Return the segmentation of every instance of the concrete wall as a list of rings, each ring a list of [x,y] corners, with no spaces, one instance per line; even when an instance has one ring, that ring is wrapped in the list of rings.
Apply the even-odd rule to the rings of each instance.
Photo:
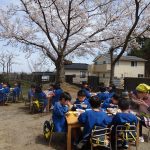
[[[131,61],[119,61],[119,65],[116,65],[115,68],[115,77],[119,78],[130,77],[138,77],[138,74],[143,74],[144,77],[145,70],[145,66],[144,62],[137,62],[137,66],[131,66]]]

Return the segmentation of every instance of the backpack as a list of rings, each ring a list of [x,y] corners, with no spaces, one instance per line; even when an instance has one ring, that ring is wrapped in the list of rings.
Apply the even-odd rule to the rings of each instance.
[[[32,105],[31,112],[34,113],[38,113],[40,108],[40,105],[38,100],[34,100]]]
[[[51,134],[52,133],[54,128],[54,125],[51,119],[49,122],[47,119],[44,123],[43,128],[43,133],[46,140],[48,140],[50,138]]]

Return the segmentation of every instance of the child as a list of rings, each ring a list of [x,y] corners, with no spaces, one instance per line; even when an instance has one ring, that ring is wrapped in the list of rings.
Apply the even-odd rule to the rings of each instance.
[[[87,100],[88,99],[91,97],[90,90],[88,86],[88,83],[86,81],[82,82],[82,84],[81,90],[83,90],[85,92],[86,96]]]
[[[58,102],[60,98],[60,96],[63,92],[63,91],[60,86],[61,85],[57,83],[57,84],[54,85],[54,91],[52,99],[52,105],[54,106],[56,102]]]
[[[79,90],[81,91],[78,91],[77,96],[78,97],[75,102],[73,106],[72,110],[81,109],[90,109],[91,107],[89,102],[87,98],[86,99],[86,94],[83,90]]]
[[[31,102],[33,99],[35,94],[35,90],[36,86],[33,84],[32,83],[31,87],[28,92],[28,100]]]
[[[78,119],[80,123],[84,124],[83,134],[83,138],[79,143],[77,146],[78,149],[82,149],[86,144],[88,141],[90,137],[90,134],[95,125],[100,126],[104,128],[111,123],[111,118],[104,112],[100,111],[100,105],[101,103],[98,97],[95,96],[90,98],[90,102],[92,109],[92,110],[87,111],[81,114]]]
[[[116,92],[116,88],[114,84],[111,84],[109,87],[109,97],[111,98]]]
[[[112,133],[113,133],[112,136],[112,141],[114,144],[115,138],[115,129],[117,125],[125,125],[126,123],[130,123],[130,125],[137,125],[138,121],[137,117],[134,115],[130,113],[129,112],[129,107],[130,103],[129,100],[125,99],[120,99],[118,105],[122,112],[121,113],[117,113],[113,118],[112,122],[112,126],[113,124],[114,126]],[[128,148],[128,143],[127,141],[123,141],[122,145],[121,146],[126,149]]]
[[[0,83],[0,89],[4,88],[3,87],[3,83]]]
[[[102,103],[104,101],[109,98],[110,98],[110,96],[108,92],[106,92],[106,88],[104,87],[100,87],[100,93],[97,94],[97,95]]]
[[[3,86],[3,93],[8,94],[10,92],[10,88],[8,83],[4,83]]]
[[[110,98],[106,99],[102,105],[103,110],[104,109],[117,107],[117,106],[119,102],[119,96],[116,94],[115,94],[111,97],[113,98]]]
[[[13,84],[15,85],[15,88],[13,90],[13,101],[15,102],[17,97],[17,99],[19,99],[20,93],[20,89],[17,83]]]
[[[36,100],[37,98],[39,102],[43,103],[44,107],[43,105],[44,108],[44,112],[45,110],[45,109],[48,103],[48,100],[45,93],[42,91],[42,88],[39,84],[37,87],[36,85],[34,97]]]
[[[67,92],[65,92],[61,94],[59,102],[56,102],[54,107],[53,109],[53,113],[52,117],[54,125],[54,131],[57,132],[66,132],[67,130],[67,125],[66,121],[65,114],[68,112],[69,108],[68,106],[72,105],[70,104],[71,98],[70,94]]]

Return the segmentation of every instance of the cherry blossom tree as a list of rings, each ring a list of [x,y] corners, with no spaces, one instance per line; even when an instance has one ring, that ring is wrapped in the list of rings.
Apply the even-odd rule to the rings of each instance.
[[[120,57],[126,49],[128,44],[128,41],[133,33],[134,29],[136,28],[139,21],[139,17],[143,16],[143,12],[147,11],[148,4],[144,7],[147,1],[148,0],[79,0],[20,0],[20,4],[16,5],[11,5],[4,9],[0,9],[0,38],[8,41],[8,43],[14,46],[20,46],[24,52],[31,54],[37,51],[41,52],[51,60],[55,64],[56,68],[56,76],[57,82],[64,82],[64,65],[65,61],[69,55],[76,56],[76,55],[81,56],[89,54],[95,54],[98,49],[100,45],[107,41],[112,47],[112,43],[116,43],[117,46],[124,42],[123,50],[118,57]],[[135,10],[138,15],[138,19],[136,20],[135,14],[134,17]]]
[[[99,43],[113,38],[114,37],[103,38],[101,33],[115,20],[115,16],[107,16],[107,11],[109,14],[109,5],[114,1],[110,0],[102,0],[100,1],[94,0],[40,0],[20,0],[20,5],[11,5],[5,9],[1,9],[0,14],[0,37],[5,40],[7,39],[10,44],[15,44],[21,46],[24,52],[32,53],[36,51],[42,51],[46,56],[52,60],[56,67],[57,73],[57,77],[56,75],[57,82],[64,82],[64,60],[68,55],[72,55],[79,54],[77,55],[89,54],[93,54]]]
[[[106,42],[109,46],[109,50],[108,52],[110,55],[111,68],[110,75],[110,84],[113,84],[114,78],[114,73],[115,65],[119,60],[124,53],[134,47],[138,48],[138,42],[136,42],[136,38],[139,37],[146,35],[144,36],[149,36],[150,34],[150,2],[146,0],[134,0],[130,1],[122,1],[123,6],[124,10],[122,12],[123,14],[119,20],[115,22],[115,26],[111,26],[110,30],[108,31],[107,29],[107,34],[109,33],[110,35],[114,37],[114,38]],[[114,57],[114,54],[116,54],[116,57]]]

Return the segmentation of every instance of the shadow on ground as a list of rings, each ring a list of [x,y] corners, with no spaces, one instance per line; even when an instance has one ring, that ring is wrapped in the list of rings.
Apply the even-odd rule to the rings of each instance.
[[[46,145],[47,147],[51,146],[50,147],[57,150],[66,150],[66,135],[62,133],[54,133],[52,137],[52,140],[49,146],[49,140],[46,140],[42,134],[37,136],[35,140],[35,143],[38,144]]]

